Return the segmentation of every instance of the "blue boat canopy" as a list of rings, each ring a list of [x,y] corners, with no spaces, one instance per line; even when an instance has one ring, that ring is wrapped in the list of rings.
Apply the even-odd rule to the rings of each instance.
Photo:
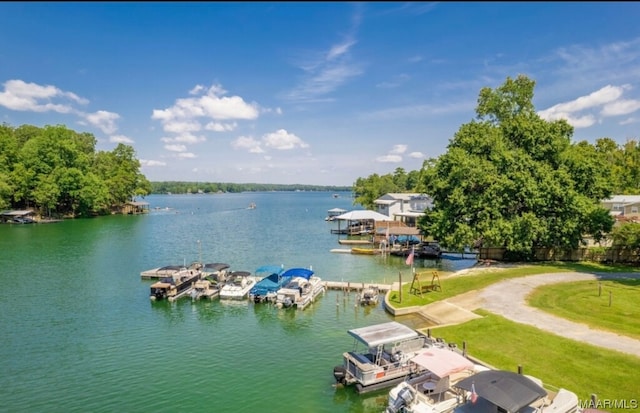
[[[264,296],[270,292],[276,292],[286,284],[292,278],[289,276],[283,276],[276,273],[271,273],[270,275],[257,282],[255,286],[250,290],[250,294],[256,296]]]
[[[256,269],[255,272],[256,275],[261,273],[272,274],[276,274],[280,275],[284,272],[284,268],[282,266],[272,265],[265,265]]]
[[[314,273],[312,270],[304,268],[291,268],[282,273],[282,277],[302,277],[307,279],[307,280],[311,278],[311,277]]]

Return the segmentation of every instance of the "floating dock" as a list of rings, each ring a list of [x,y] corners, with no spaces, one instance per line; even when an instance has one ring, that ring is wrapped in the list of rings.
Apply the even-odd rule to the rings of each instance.
[[[346,239],[337,240],[340,245],[374,245],[372,244],[374,243],[369,240],[358,240]]]
[[[325,288],[329,290],[356,291],[361,290],[365,288],[372,287],[378,288],[379,291],[383,292],[390,291],[394,287],[390,284],[369,283],[357,282],[331,281],[324,281]]]

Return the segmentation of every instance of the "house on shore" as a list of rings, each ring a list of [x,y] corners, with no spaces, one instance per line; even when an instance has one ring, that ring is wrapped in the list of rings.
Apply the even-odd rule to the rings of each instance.
[[[609,211],[612,216],[618,221],[631,221],[640,222],[640,195],[615,195],[610,198],[600,202],[601,206]]]
[[[426,209],[430,209],[433,205],[432,199],[428,195],[417,193],[388,193],[373,201],[376,206],[376,211],[391,218],[395,221],[401,221],[407,226],[412,227],[416,226],[418,218],[423,215]]]

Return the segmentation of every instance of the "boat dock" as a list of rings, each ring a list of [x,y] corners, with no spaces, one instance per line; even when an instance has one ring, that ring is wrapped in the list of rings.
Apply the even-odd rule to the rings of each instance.
[[[382,292],[390,291],[394,287],[390,284],[370,283],[356,282],[334,281],[324,281],[325,288],[328,290],[356,291],[361,290],[365,288],[372,287],[376,288]]]

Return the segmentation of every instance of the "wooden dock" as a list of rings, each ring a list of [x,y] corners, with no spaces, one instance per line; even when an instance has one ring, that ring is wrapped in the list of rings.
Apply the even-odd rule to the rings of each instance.
[[[336,281],[324,281],[325,288],[329,290],[354,291],[358,291],[368,287],[377,287],[379,291],[384,292],[392,290],[393,286],[390,284],[372,283],[354,282]]]

